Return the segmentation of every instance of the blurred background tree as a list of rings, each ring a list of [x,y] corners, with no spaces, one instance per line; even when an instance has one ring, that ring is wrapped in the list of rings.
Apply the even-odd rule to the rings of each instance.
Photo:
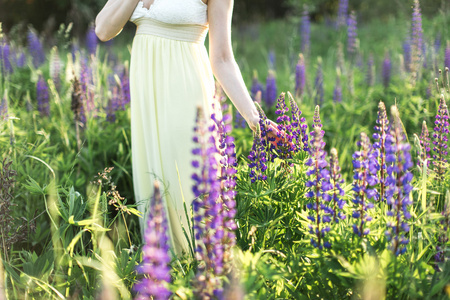
[[[104,0],[0,0],[0,20],[3,24],[4,31],[9,32],[14,26],[19,33],[30,24],[45,36],[49,36],[58,29],[60,24],[74,22],[73,33],[79,37],[85,33],[86,29],[94,20],[96,15],[107,1]],[[336,15],[338,0],[235,0],[234,17],[235,24],[239,24],[251,22],[266,21],[272,19],[283,18],[298,14],[306,4],[314,22]],[[411,0],[383,0],[371,1],[349,0],[349,9],[358,11],[358,23],[368,21],[373,18],[387,18],[393,16],[398,17],[410,12]],[[446,10],[450,8],[450,0],[420,0],[423,15],[428,16],[436,14],[441,10]],[[124,30],[131,30],[133,25],[129,26]]]

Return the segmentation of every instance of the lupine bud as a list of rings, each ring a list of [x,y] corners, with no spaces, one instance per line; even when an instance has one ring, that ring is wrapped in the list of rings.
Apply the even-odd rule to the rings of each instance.
[[[163,300],[168,299],[172,292],[167,288],[171,278],[170,273],[169,239],[168,234],[168,224],[166,214],[159,187],[159,183],[155,180],[154,185],[154,194],[150,206],[146,229],[143,238],[145,243],[142,250],[143,254],[143,258],[141,263],[137,268],[137,273],[145,275],[139,282],[134,285],[133,289],[138,293],[135,299],[140,300],[148,299]]]
[[[8,105],[7,92],[5,89],[3,97],[1,98],[0,105],[0,121],[2,121],[2,122],[8,119]]]
[[[59,90],[61,81],[60,77],[61,71],[61,65],[62,63],[59,57],[58,50],[56,46],[54,46],[51,51],[50,58],[50,76],[52,79],[54,83],[57,90]]]

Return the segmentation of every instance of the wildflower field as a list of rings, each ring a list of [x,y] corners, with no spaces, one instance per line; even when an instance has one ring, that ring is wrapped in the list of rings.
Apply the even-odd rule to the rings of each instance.
[[[0,33],[0,254],[0,299],[446,299],[450,298],[450,175],[448,168],[449,111],[446,103],[450,98],[450,11],[442,10],[431,18],[422,17],[419,0],[414,0],[403,18],[374,19],[367,23],[359,22],[358,11],[349,11],[347,0],[341,0],[336,15],[312,23],[307,8],[285,20],[242,26],[233,32],[233,44],[237,61],[261,116],[260,129],[253,134],[218,86],[216,95],[222,106],[223,116],[211,116],[214,126],[199,116],[192,135],[197,147],[190,150],[198,157],[192,163],[197,172],[192,175],[192,188],[197,197],[187,210],[192,226],[184,230],[194,232],[189,253],[179,257],[171,254],[168,245],[167,222],[162,202],[164,183],[151,182],[155,191],[143,240],[138,221],[144,215],[136,209],[133,195],[130,134],[129,58],[132,37],[121,36],[107,43],[99,43],[91,26],[82,41],[72,37],[72,24],[62,24],[53,37],[45,40],[30,26],[24,35]],[[285,138],[273,140],[267,138],[267,119],[275,121]]]

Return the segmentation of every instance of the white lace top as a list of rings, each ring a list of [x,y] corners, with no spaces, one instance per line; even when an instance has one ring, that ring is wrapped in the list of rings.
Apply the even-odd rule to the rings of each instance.
[[[142,17],[148,17],[163,22],[173,24],[194,24],[205,25],[208,23],[207,16],[207,5],[201,0],[154,0],[154,2],[149,9],[145,8],[143,1],[139,1],[129,21],[133,22]]]

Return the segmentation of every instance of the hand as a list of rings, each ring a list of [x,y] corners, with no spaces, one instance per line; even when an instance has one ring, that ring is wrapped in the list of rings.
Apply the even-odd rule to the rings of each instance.
[[[268,119],[267,119],[265,123],[266,135],[266,139],[273,145],[277,148],[279,147],[279,143],[282,145],[289,145],[290,148],[293,148],[293,144],[287,140],[286,134],[285,132],[278,129],[278,125],[274,122]]]

